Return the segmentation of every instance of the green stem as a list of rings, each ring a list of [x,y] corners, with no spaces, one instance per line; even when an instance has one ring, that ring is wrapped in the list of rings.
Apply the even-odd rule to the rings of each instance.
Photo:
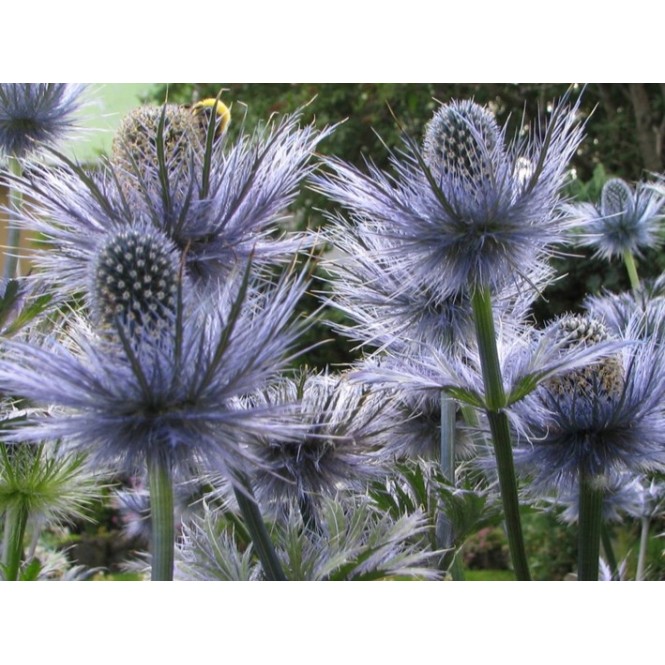
[[[613,582],[614,581],[619,581],[620,578],[618,565],[612,544],[610,534],[606,524],[601,524],[601,535],[602,547],[611,572]]]
[[[247,529],[249,533],[264,570],[267,579],[271,581],[286,581],[286,577],[266,528],[258,505],[253,495],[248,479],[242,476],[239,478],[242,488],[234,487],[234,492]]]
[[[5,579],[8,581],[15,581],[18,579],[23,552],[23,543],[29,512],[25,503],[20,500],[8,507],[5,514],[5,524],[3,546],[3,562]]]
[[[152,531],[152,566],[151,577],[152,581],[171,581],[173,577],[175,541],[173,483],[171,464],[166,456],[156,453],[148,461]]]
[[[441,411],[440,418],[440,469],[443,476],[453,488],[455,484],[454,441],[455,437],[456,402],[442,391],[440,398]],[[437,513],[435,533],[437,548],[451,551],[454,547],[454,535],[452,523],[440,504]],[[447,569],[449,564],[449,555],[441,558],[441,565]],[[459,573],[459,565],[453,567],[450,571],[455,579],[460,579],[454,575]]]
[[[649,534],[650,522],[650,517],[641,517],[641,529],[640,544],[637,567],[636,577],[636,581],[643,581],[644,579]]]
[[[623,254],[624,263],[629,277],[630,282],[632,290],[636,290],[640,285],[640,281],[638,275],[635,261],[632,252],[628,251]]]
[[[472,301],[475,327],[485,391],[485,408],[491,429],[503,506],[508,542],[515,574],[518,580],[530,580],[530,576],[522,531],[516,480],[513,461],[512,446],[508,418],[503,410],[506,405],[506,399],[498,356],[491,298],[489,289],[479,287],[473,292]]]
[[[4,277],[7,279],[12,279],[16,277],[21,232],[20,223],[18,219],[18,212],[21,209],[23,200],[21,193],[12,187],[9,191],[10,212],[9,213],[7,243],[4,267]],[[8,161],[10,174],[21,177],[22,173],[22,168],[19,160],[12,156]]]
[[[579,507],[578,559],[578,581],[598,581],[600,541],[602,518],[603,490],[594,486],[593,479],[585,473],[580,473]]]
[[[516,579],[522,581],[527,581],[531,580],[525,549],[520,515],[519,504],[508,419],[505,413],[486,412],[489,422],[493,440],[503,507],[508,543]]]

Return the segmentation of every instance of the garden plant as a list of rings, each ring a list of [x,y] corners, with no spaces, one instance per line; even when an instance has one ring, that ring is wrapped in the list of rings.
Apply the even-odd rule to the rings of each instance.
[[[112,574],[108,565],[86,566],[72,556],[76,530],[100,528],[107,510],[131,547],[121,569],[134,580],[461,580],[474,578],[477,561],[506,569],[512,579],[658,579],[663,548],[657,538],[665,511],[665,276],[641,274],[645,256],[660,249],[665,211],[665,180],[655,171],[635,181],[597,169],[585,186],[571,166],[595,120],[583,107],[584,89],[572,87],[544,103],[534,118],[519,108],[501,122],[496,104],[461,97],[431,104],[431,114],[418,127],[403,108],[392,111],[390,135],[359,163],[331,151],[336,135],[353,132],[354,116],[307,120],[318,99],[264,116],[250,128],[249,113],[224,90],[179,100],[176,86],[163,102],[147,100],[122,118],[109,154],[82,164],[62,153],[82,106],[90,104],[95,89],[73,84],[0,84],[0,134],[8,232],[0,297],[0,500],[2,580],[97,579]],[[583,258],[625,269],[626,288],[588,290],[569,311],[541,315],[566,282],[561,268]],[[326,348],[346,347],[344,356],[322,356]]]

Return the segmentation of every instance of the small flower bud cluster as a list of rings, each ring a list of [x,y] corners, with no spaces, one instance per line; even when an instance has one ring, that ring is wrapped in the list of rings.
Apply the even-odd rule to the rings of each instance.
[[[175,313],[178,272],[177,262],[168,246],[166,239],[132,230],[121,232],[111,237],[99,253],[95,273],[95,291],[100,318],[106,324],[112,324],[117,321],[128,327],[132,333],[138,333],[140,329],[161,330]]]

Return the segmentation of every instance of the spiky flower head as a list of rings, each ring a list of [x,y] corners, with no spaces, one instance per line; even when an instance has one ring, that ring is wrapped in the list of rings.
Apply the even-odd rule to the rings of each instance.
[[[255,480],[257,498],[268,501],[312,501],[316,503],[322,495],[334,495],[339,489],[364,487],[368,481],[385,473],[379,452],[390,436],[391,428],[404,417],[397,409],[388,394],[371,393],[359,385],[350,383],[344,376],[304,374],[296,380],[286,380],[250,399],[250,405],[296,406],[297,419],[301,426],[294,436],[284,439],[277,437],[261,437],[254,447],[263,464]]]
[[[663,375],[664,352],[656,339],[630,343],[630,330],[628,340],[615,352],[584,367],[566,371],[541,383],[536,390],[514,405],[513,410],[518,424],[518,447],[515,451],[515,466],[532,480],[535,491],[568,491],[575,487],[581,474],[600,486],[607,483],[613,473],[632,472],[663,468],[665,461],[665,417],[662,406],[665,395],[665,379]],[[593,348],[595,340],[605,336],[604,328],[574,317],[551,325],[565,332],[568,343],[561,348],[564,354],[578,346]]]
[[[162,107],[154,106],[144,106],[134,109],[124,117],[113,139],[111,154],[111,161],[117,173],[123,176],[121,183],[129,194],[134,187],[139,193],[150,184],[141,179],[157,179],[161,168],[173,175],[184,169],[189,169],[194,159],[200,159],[203,151],[203,142],[200,136],[199,123],[191,110],[183,106],[172,104],[167,104]]]
[[[333,173],[316,180],[318,188],[348,209],[352,221],[367,236],[383,236],[392,240],[383,257],[387,264],[435,294],[439,301],[481,287],[497,291],[519,274],[525,276],[545,260],[555,244],[563,240],[568,225],[556,210],[568,163],[581,139],[581,129],[575,118],[577,108],[554,107],[550,122],[543,132],[535,131],[530,141],[519,138],[507,143],[505,128],[499,128],[490,111],[472,102],[451,102],[440,109],[428,127],[422,150],[407,136],[405,155],[391,155],[395,174],[386,174],[370,163],[368,175],[336,159],[326,160]]]
[[[0,443],[0,514],[13,507],[19,506],[30,514],[32,520],[46,524],[69,522],[79,519],[90,519],[89,510],[95,501],[101,498],[103,486],[101,474],[92,474],[85,466],[85,457],[79,453],[68,451],[63,447],[43,444],[28,444],[22,443],[10,444]]]
[[[21,158],[43,145],[52,146],[66,136],[75,128],[77,112],[82,105],[85,86],[77,84],[51,83],[2,83],[0,87],[0,151],[6,155]]]
[[[157,331],[174,321],[176,308],[179,274],[179,256],[167,238],[155,231],[123,230],[106,238],[100,249],[95,261],[92,291],[92,303],[99,321],[108,326],[123,325],[132,336],[150,330]]]
[[[314,167],[313,158],[315,146],[328,132],[315,130],[312,126],[300,128],[298,113],[269,124],[231,144],[226,133],[217,141],[202,140],[198,135],[198,122],[189,108],[177,107],[174,111],[173,132],[165,122],[170,112],[159,108],[148,111],[151,132],[157,131],[156,144],[142,134],[143,123],[136,123],[136,156],[122,142],[111,164],[92,175],[83,168],[64,160],[57,168],[39,169],[35,177],[15,179],[12,184],[30,201],[29,208],[21,213],[21,224],[42,233],[47,251],[34,250],[33,263],[48,273],[49,280],[63,290],[77,289],[88,278],[91,264],[106,236],[124,228],[153,227],[166,236],[184,256],[184,272],[201,292],[214,292],[217,285],[251,258],[255,265],[290,262],[294,254],[311,246],[315,238],[299,233],[289,233],[282,225],[287,207],[295,198],[302,182]]]
[[[431,550],[426,539],[428,521],[420,508],[396,517],[379,509],[370,499],[362,495],[351,495],[343,502],[325,496],[321,502],[321,531],[315,532],[306,527],[297,509],[291,509],[283,520],[273,526],[271,538],[289,581],[349,581],[405,579],[436,580],[442,576],[436,568],[436,559],[441,554]],[[206,509],[202,516],[185,525],[182,540],[176,553],[176,578],[184,580],[213,581],[250,580],[263,579],[262,570],[255,561],[253,550],[234,529],[224,514]]]
[[[565,209],[573,221],[581,226],[579,240],[580,245],[594,248],[596,256],[606,259],[621,258],[627,253],[639,256],[643,250],[661,245],[660,225],[665,213],[665,194],[643,182],[639,182],[634,188],[620,178],[614,178],[607,181],[603,187],[599,204],[582,203],[566,206]]]
[[[550,393],[578,395],[582,398],[596,398],[602,395],[609,400],[613,394],[620,394],[623,386],[624,372],[621,356],[610,356],[584,367],[570,370],[562,374],[556,375],[547,380],[546,387]],[[572,347],[587,346],[607,341],[610,337],[608,330],[602,323],[588,316],[576,315],[565,315],[550,326],[554,339],[562,342],[562,349],[566,350]]]
[[[660,340],[665,339],[665,274],[653,280],[643,280],[639,286],[627,292],[615,293],[606,292],[599,295],[587,297],[584,302],[585,309],[595,318],[601,320],[613,334],[619,336],[623,335],[630,329],[634,335],[642,339],[657,336]]]
[[[302,330],[302,322],[292,323],[294,308],[305,287],[302,277],[290,274],[269,286],[261,279],[261,290],[247,278],[232,299],[221,292],[211,308],[204,302],[196,308],[176,311],[175,324],[170,334],[155,336],[152,330],[143,328],[130,341],[125,335],[101,336],[71,320],[63,341],[48,338],[39,343],[6,342],[0,365],[0,385],[6,393],[23,397],[41,407],[50,407],[49,415],[37,413],[4,434],[7,440],[31,441],[65,438],[75,447],[89,452],[92,463],[123,468],[132,473],[157,455],[166,459],[178,474],[188,474],[194,468],[207,466],[228,477],[246,464],[256,463],[245,442],[251,433],[286,436],[293,425],[274,409],[238,409],[233,405],[243,395],[254,392],[277,375],[287,361],[287,355]],[[186,303],[178,299],[177,308],[184,308]]]

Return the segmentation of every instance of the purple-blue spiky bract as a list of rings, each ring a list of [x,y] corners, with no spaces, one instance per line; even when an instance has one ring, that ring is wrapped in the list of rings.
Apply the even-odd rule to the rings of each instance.
[[[22,157],[44,145],[52,146],[66,136],[75,126],[76,114],[83,102],[84,85],[59,83],[2,83],[0,87],[0,151],[9,156]]]
[[[357,384],[350,383],[344,375],[303,374],[294,380],[284,379],[270,389],[250,397],[246,404],[254,407],[262,405],[295,406],[301,430],[287,439],[269,435],[269,431],[257,438],[253,447],[262,463],[255,478],[256,496],[265,501],[301,500],[306,497],[316,503],[322,495],[333,495],[342,488],[362,488],[371,480],[385,474],[385,458],[381,453],[391,434],[392,428],[405,417],[397,411],[394,399],[388,393],[372,392]]]
[[[135,155],[127,144],[121,158],[115,159],[96,173],[88,173],[83,167],[64,161],[56,167],[38,168],[31,178],[15,179],[12,185],[30,200],[30,208],[22,213],[22,224],[42,233],[48,250],[35,252],[34,263],[45,271],[61,289],[77,289],[88,273],[90,264],[106,234],[130,228],[151,226],[167,236],[184,257],[186,273],[200,291],[212,290],[240,265],[251,259],[255,265],[291,262],[295,253],[311,246],[314,237],[292,231],[286,223],[289,218],[286,209],[294,200],[303,181],[315,166],[313,158],[316,145],[330,130],[317,131],[313,126],[299,127],[299,114],[287,116],[233,142],[225,135],[211,144],[200,145],[197,134],[181,131],[170,144],[169,115],[165,114],[163,123],[157,123],[152,141],[164,145],[160,155],[145,156],[145,147],[150,141],[141,142]],[[176,118],[189,111],[180,109]]]
[[[634,473],[665,468],[665,413],[663,409],[665,390],[664,354],[657,339],[626,343],[612,355],[558,375],[542,383],[535,391],[513,406],[520,428],[515,456],[516,467],[528,477],[537,489],[548,490],[554,488],[569,490],[574,487],[582,474],[600,484],[606,483],[612,474],[625,471]]]
[[[71,321],[65,341],[45,340],[43,344],[6,341],[0,363],[0,385],[5,393],[29,399],[33,405],[49,408],[48,413],[36,412],[18,428],[5,432],[5,440],[25,441],[63,438],[90,455],[91,461],[133,471],[154,454],[164,455],[179,473],[204,465],[234,479],[234,472],[255,461],[245,442],[250,433],[287,436],[293,425],[277,407],[235,408],[238,397],[256,391],[282,371],[302,329],[303,322],[293,322],[292,315],[305,286],[302,276],[286,275],[271,286],[262,281],[260,291],[256,284],[237,289],[235,298],[226,298],[224,291],[210,303],[197,303],[181,315],[176,311],[174,324],[156,335],[150,325],[133,328],[120,325],[101,336],[88,329],[83,321]],[[185,306],[180,298],[177,307]]]
[[[541,132],[534,128],[531,139],[516,138],[507,143],[505,128],[500,128],[489,111],[472,102],[452,102],[441,107],[429,125],[422,152],[409,138],[402,156],[392,155],[393,174],[385,173],[370,163],[366,173],[337,159],[327,159],[330,174],[316,179],[317,188],[348,209],[351,221],[359,226],[366,236],[377,235],[392,240],[383,258],[416,285],[427,288],[439,301],[481,287],[497,290],[517,274],[527,275],[564,237],[568,224],[556,210],[569,161],[581,140],[581,127],[576,118],[577,106],[558,105],[553,109],[549,124]]]

